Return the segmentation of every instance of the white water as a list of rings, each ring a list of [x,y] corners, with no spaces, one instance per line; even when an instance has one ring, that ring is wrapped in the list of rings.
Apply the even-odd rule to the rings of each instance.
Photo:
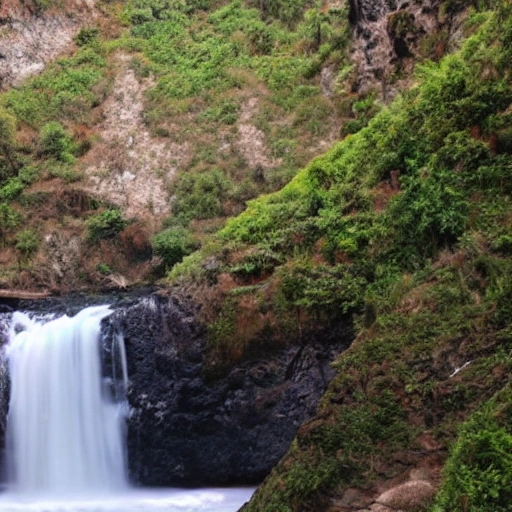
[[[11,394],[7,427],[7,439],[8,469],[12,475],[13,489],[25,495],[45,493],[64,494],[85,494],[127,488],[125,465],[122,404],[117,404],[109,397],[102,379],[99,341],[101,320],[113,312],[106,306],[98,306],[84,310],[72,318],[65,316],[43,324],[32,320],[22,313],[14,313],[7,353],[11,383]]]
[[[0,496],[0,511],[5,512],[200,512],[235,512],[248,500],[255,489],[243,488],[236,489],[211,489],[189,490],[168,489],[154,490],[129,490],[123,493],[119,493],[88,499],[77,499],[57,500],[49,498],[32,501],[25,500],[8,495]]]
[[[0,511],[5,512],[234,512],[251,496],[254,489],[148,490],[133,490],[127,485],[124,440],[124,417],[127,407],[123,397],[127,382],[126,360],[122,338],[114,337],[112,349],[114,382],[109,384],[102,378],[100,352],[100,322],[113,312],[106,305],[84,309],[72,319],[66,316],[45,322],[33,320],[25,314],[17,312],[13,314],[6,351],[11,382],[11,392],[7,430],[7,464],[10,475],[9,491],[0,495]]]

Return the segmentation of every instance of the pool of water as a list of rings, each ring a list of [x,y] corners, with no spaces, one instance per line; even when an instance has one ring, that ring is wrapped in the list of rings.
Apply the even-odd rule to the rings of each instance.
[[[92,497],[64,497],[57,499],[34,496],[33,497],[14,495],[7,492],[0,494],[0,511],[5,512],[236,512],[252,495],[254,488],[213,488],[196,490],[182,489],[167,489],[131,490],[115,495]]]

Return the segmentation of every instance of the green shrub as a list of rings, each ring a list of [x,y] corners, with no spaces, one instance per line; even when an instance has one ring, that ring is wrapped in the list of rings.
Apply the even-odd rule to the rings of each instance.
[[[131,12],[140,13],[145,10],[145,13],[142,19],[145,21],[154,20],[166,20],[173,16],[174,11],[187,12],[187,1],[183,0],[135,0],[130,3],[130,8],[134,10]],[[132,19],[132,23],[141,23],[141,18]]]
[[[40,169],[34,165],[26,165],[19,170],[18,175],[19,180],[24,184],[28,185],[36,181],[40,173]]]
[[[314,265],[309,261],[296,261],[293,265],[285,266],[278,271],[279,280],[278,299],[286,308],[297,308],[318,317],[327,317],[331,319],[336,319],[350,312],[357,310],[362,306],[365,287],[367,283],[365,279],[355,275],[346,265],[339,265],[332,267],[324,265]]]
[[[108,275],[112,273],[112,270],[109,265],[100,262],[100,263],[97,264],[96,268],[99,273],[103,275]]]
[[[191,253],[198,248],[198,244],[194,240],[190,232],[186,229],[180,226],[176,226],[165,230],[153,237],[152,242],[154,253],[161,258],[166,269],[172,268],[175,264],[180,262],[183,258]]]
[[[9,201],[14,199],[21,193],[24,188],[24,185],[19,178],[10,178],[0,189],[0,201]]]
[[[99,29],[94,27],[83,27],[74,38],[75,43],[79,46],[84,46],[89,44],[95,41],[98,37],[100,33]]]
[[[154,21],[153,11],[149,8],[132,8],[129,12],[128,16],[130,21],[134,25],[141,25],[147,22]]]
[[[53,157],[58,160],[63,162],[70,163],[74,162],[74,157],[72,153],[74,149],[74,145],[71,137],[59,122],[52,121],[44,125],[41,130],[40,135],[41,149],[44,155]]]
[[[10,173],[14,172],[16,168],[14,153],[15,149],[16,119],[13,115],[1,108],[0,109],[0,157],[6,160]],[[0,178],[2,178],[2,174],[0,171]]]
[[[185,221],[192,219],[204,219],[217,217],[223,214],[223,199],[225,199],[228,192],[232,187],[232,183],[221,170],[216,170],[212,171],[195,174],[183,174],[178,177],[175,186],[175,198],[172,204],[173,213]]]
[[[238,104],[230,100],[225,100],[216,106],[206,110],[200,117],[210,121],[213,121],[226,124],[231,125],[235,124],[238,118],[238,114],[239,108]]]
[[[279,254],[267,249],[268,250],[262,249],[263,250],[254,251],[245,256],[240,262],[230,267],[229,271],[238,277],[245,280],[255,277],[259,277],[268,273],[272,273],[276,267],[284,262],[283,257]]]
[[[83,171],[74,166],[63,162],[53,161],[49,162],[46,168],[46,172],[49,177],[60,178],[66,183],[71,183],[76,182],[81,180],[83,176]]]
[[[332,107],[327,99],[323,95],[309,98],[300,104],[296,110],[296,116],[294,122],[295,126],[304,126],[308,131],[314,135],[326,134],[330,127],[326,120],[329,119],[329,115]]]
[[[455,172],[444,170],[435,170],[425,177],[419,176],[403,177],[402,182],[404,192],[393,199],[386,215],[390,226],[394,226],[401,242],[402,249],[413,248],[415,252],[423,257],[429,257],[440,248],[454,244],[466,227],[469,205],[460,182],[460,177]]]
[[[258,0],[249,0],[247,4],[259,8],[263,17],[273,17],[287,24],[291,25],[300,20],[305,8],[309,4],[308,0],[266,0],[262,1]]]
[[[8,204],[4,202],[0,202],[0,245],[4,246],[6,242],[6,235],[20,224],[22,219],[21,215],[13,208]]]
[[[512,435],[503,428],[499,426],[494,418],[487,412],[478,414],[462,427],[457,441],[445,466],[444,473],[444,481],[432,511],[437,512],[490,512],[509,512],[512,501]]]
[[[123,218],[120,209],[109,209],[92,217],[87,221],[88,235],[88,239],[91,241],[95,241],[101,239],[113,238],[126,226],[126,222]]]
[[[37,251],[39,247],[39,238],[35,232],[30,229],[26,229],[16,234],[15,241],[15,248],[18,254],[18,260],[20,265],[27,262]]]
[[[491,247],[493,251],[500,253],[504,255],[512,255],[512,235],[505,234],[500,236],[492,243]]]

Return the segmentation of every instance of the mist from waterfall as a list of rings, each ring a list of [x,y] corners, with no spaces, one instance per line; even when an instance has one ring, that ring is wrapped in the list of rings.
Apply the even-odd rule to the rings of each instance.
[[[51,495],[84,495],[119,490],[127,487],[124,429],[123,403],[114,400],[116,386],[102,376],[100,331],[102,320],[113,313],[107,306],[96,306],[84,310],[73,317],[64,316],[45,323],[31,319],[26,314],[17,312],[13,315],[7,352],[11,386],[6,441],[7,466],[13,490],[17,493]],[[117,350],[121,355],[121,367],[125,369],[124,350]],[[126,382],[125,374],[121,379],[121,384]]]

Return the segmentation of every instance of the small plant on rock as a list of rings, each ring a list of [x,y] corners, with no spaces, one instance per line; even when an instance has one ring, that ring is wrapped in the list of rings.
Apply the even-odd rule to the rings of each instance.
[[[15,238],[16,242],[15,244],[15,248],[18,254],[18,264],[20,268],[26,264],[30,258],[34,256],[37,251],[39,247],[39,239],[37,235],[34,231],[30,229],[26,229],[18,233]]]

